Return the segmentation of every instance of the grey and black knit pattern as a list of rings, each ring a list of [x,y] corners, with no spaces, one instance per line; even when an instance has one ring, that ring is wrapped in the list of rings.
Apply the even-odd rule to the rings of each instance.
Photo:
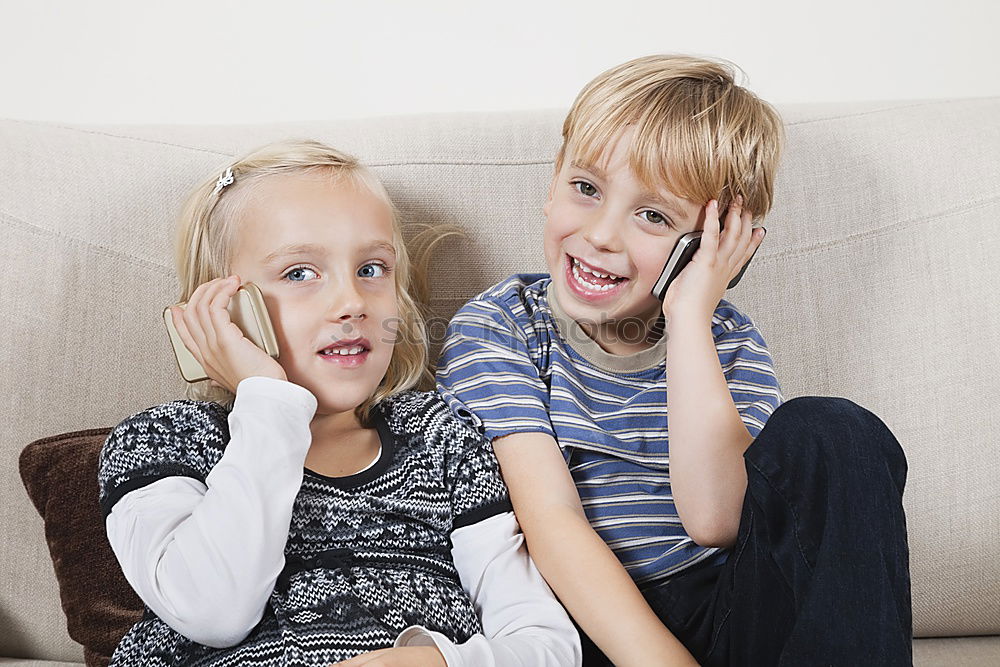
[[[151,612],[127,633],[113,656],[112,665],[324,665],[391,645],[401,630],[419,624],[461,643],[482,630],[471,601],[463,589],[450,555],[450,531],[511,509],[490,443],[453,415],[435,392],[409,392],[386,399],[373,414],[384,452],[374,467],[350,477],[328,478],[307,470],[295,503],[285,552],[286,566],[274,589],[262,619],[247,638],[234,648],[214,649],[194,643],[173,630]],[[100,456],[101,503],[106,513],[127,492],[168,475],[187,475],[203,481],[222,455],[229,440],[227,411],[216,404],[183,400],[151,408],[124,421],[112,431]]]

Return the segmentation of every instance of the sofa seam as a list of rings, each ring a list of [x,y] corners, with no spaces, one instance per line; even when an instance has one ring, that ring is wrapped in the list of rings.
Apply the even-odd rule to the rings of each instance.
[[[924,223],[955,215],[980,208],[984,208],[1000,203],[1000,195],[969,204],[956,206],[949,209],[944,209],[925,216],[912,218],[864,232],[857,233],[795,249],[773,253],[759,258],[760,263],[810,255],[820,251],[846,243],[880,236],[915,223]]]
[[[19,225],[28,232],[43,236],[58,238],[86,248],[95,251],[100,254],[125,260],[125,261],[172,275],[173,273],[170,267],[143,259],[73,236],[39,226],[21,219],[9,213],[0,211],[0,217],[3,221]]]
[[[998,98],[988,96],[976,98],[949,98],[938,100],[930,100],[894,106],[890,106],[851,113],[834,115],[783,123],[786,127],[793,127],[811,124],[866,116],[891,112],[901,110],[940,105],[948,103],[953,103],[957,101],[973,101],[994,100]]]

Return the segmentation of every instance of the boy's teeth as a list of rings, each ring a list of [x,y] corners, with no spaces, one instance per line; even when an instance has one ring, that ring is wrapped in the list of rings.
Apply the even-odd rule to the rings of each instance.
[[[585,272],[601,278],[617,280],[621,277],[611,274],[605,274],[594,270],[584,265],[577,259],[573,258],[574,267],[576,267]]]
[[[624,278],[594,271],[586,267],[575,258],[572,258],[572,272],[575,279],[583,286],[592,291],[607,291],[617,286]],[[586,279],[580,271],[593,276],[603,281],[612,281],[606,282],[596,283]]]

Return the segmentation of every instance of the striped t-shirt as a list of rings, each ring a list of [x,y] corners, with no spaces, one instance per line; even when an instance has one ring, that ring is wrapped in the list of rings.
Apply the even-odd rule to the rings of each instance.
[[[727,550],[699,546],[686,534],[674,506],[670,482],[666,388],[666,338],[636,354],[624,356],[607,353],[562,311],[549,288],[551,280],[547,274],[523,274],[514,276],[474,298],[459,310],[450,323],[437,374],[438,388],[454,410],[492,439],[519,432],[543,432],[555,437],[568,464],[591,525],[616,554],[638,585],[669,576],[694,564],[726,561]],[[751,320],[726,301],[721,301],[712,317],[712,334],[734,403],[751,435],[756,437],[775,408],[783,401],[764,340]]]

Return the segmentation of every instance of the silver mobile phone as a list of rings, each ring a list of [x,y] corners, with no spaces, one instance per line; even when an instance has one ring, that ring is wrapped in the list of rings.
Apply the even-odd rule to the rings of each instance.
[[[279,357],[277,341],[261,291],[255,284],[249,282],[239,288],[231,300],[227,309],[232,320],[249,340],[275,359]],[[183,379],[190,383],[198,382],[208,379],[208,375],[183,342],[175,328],[168,306],[163,312],[163,317],[178,366]],[[174,304],[184,308],[186,303]]]
[[[676,243],[661,273],[652,290],[652,294],[662,302],[670,285],[688,264],[699,248],[702,235],[701,230],[682,235]],[[727,289],[735,287],[740,281],[757,250],[754,253],[728,285]]]

